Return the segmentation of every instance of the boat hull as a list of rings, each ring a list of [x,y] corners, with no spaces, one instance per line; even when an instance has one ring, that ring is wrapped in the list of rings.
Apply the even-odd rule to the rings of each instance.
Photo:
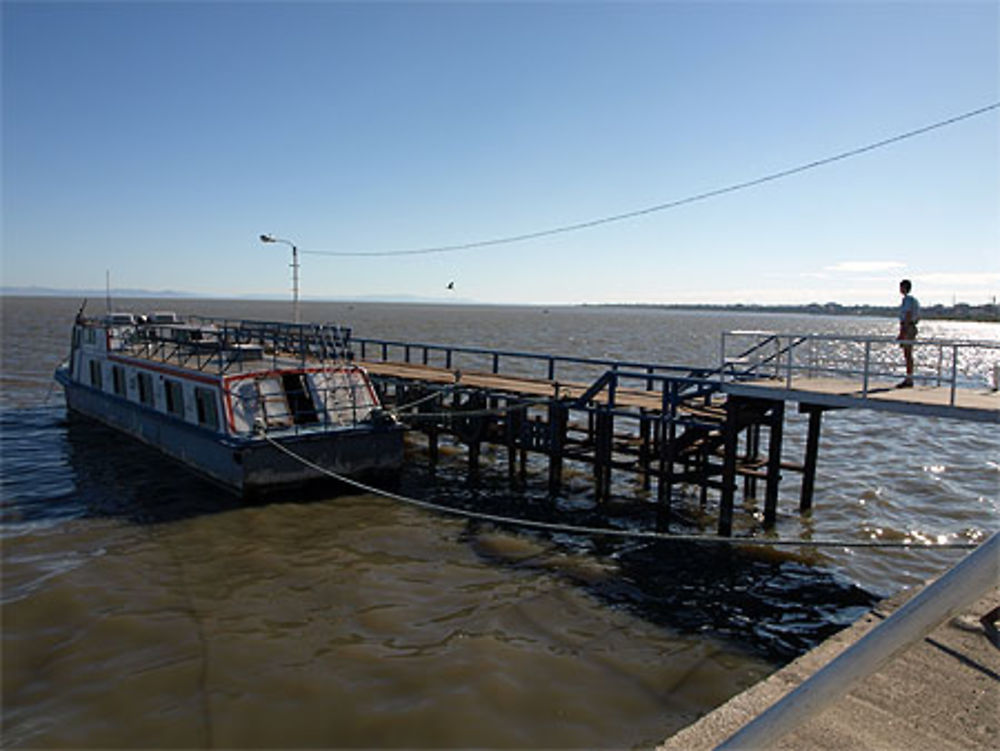
[[[158,450],[192,470],[239,495],[256,496],[332,479],[330,474],[309,466],[295,457],[300,457],[334,474],[354,478],[364,475],[399,470],[403,460],[403,428],[397,424],[366,424],[320,431],[304,432],[267,439],[261,436],[233,438],[186,422],[74,381],[57,372],[57,380],[64,386],[67,408],[128,435]],[[296,456],[281,450],[274,443],[281,445]]]

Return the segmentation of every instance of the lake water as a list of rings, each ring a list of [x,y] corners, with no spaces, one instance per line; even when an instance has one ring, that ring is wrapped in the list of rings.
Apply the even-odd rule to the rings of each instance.
[[[2,301],[2,491],[3,739],[7,747],[623,748],[654,745],[860,615],[874,600],[939,574],[963,555],[957,550],[795,549],[751,555],[717,546],[623,543],[504,530],[434,514],[374,495],[350,494],[244,505],[145,448],[85,421],[68,418],[50,374],[67,353],[70,325],[79,300],[5,297]],[[776,532],[782,538],[980,541],[996,526],[1000,490],[1000,434],[996,426],[847,410],[825,415],[813,511],[804,517],[797,513],[797,482],[785,481]],[[619,309],[304,303],[302,318],[350,324],[357,336],[714,367],[722,330],[735,329],[893,335],[891,320]],[[430,476],[415,447],[398,492],[434,502],[522,509],[540,501],[545,466],[523,494],[508,488],[502,463],[472,487],[464,476],[461,450],[445,446],[440,471]],[[162,309],[260,319],[287,317],[288,303],[175,300],[118,303],[137,311]],[[927,321],[920,336],[1000,341],[1000,325]],[[569,474],[560,503],[569,510],[589,505],[588,482]],[[789,459],[799,456],[804,440],[804,421],[790,409],[786,427]],[[618,497],[642,492],[623,478],[613,488]],[[738,524],[753,524],[753,510],[737,509]]]

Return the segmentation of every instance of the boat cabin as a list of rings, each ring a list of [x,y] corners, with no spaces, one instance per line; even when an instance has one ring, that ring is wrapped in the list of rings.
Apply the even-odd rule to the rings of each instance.
[[[368,420],[380,404],[366,372],[352,362],[345,345],[350,331],[325,326],[221,321],[199,318],[183,319],[171,312],[158,311],[146,316],[115,312],[100,319],[79,319],[74,327],[69,379],[146,411],[150,410],[207,430],[234,435],[246,435],[261,431],[319,430],[348,426]]]

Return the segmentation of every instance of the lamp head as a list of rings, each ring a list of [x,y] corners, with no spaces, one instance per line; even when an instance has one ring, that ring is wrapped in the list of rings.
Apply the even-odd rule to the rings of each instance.
[[[271,235],[267,234],[261,234],[259,237],[260,241],[266,243],[272,243],[276,242],[275,238]]]

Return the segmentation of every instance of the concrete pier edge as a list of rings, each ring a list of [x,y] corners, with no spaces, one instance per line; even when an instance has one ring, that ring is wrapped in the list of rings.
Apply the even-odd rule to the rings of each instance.
[[[1000,749],[1000,651],[988,637],[978,619],[1000,605],[1000,585],[960,614],[942,623],[928,635],[871,676],[859,682],[847,695],[770,746],[776,749],[917,749]],[[666,740],[656,751],[697,751],[713,749],[840,654],[922,590],[928,584],[899,593],[879,603],[862,618],[759,683],[741,693]]]

